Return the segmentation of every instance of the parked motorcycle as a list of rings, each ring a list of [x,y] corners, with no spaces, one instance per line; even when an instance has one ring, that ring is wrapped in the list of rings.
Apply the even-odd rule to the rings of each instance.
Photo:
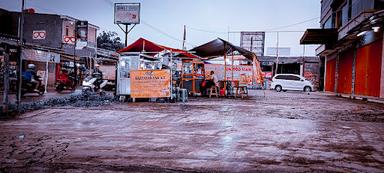
[[[93,73],[92,75],[88,76],[83,80],[82,85],[82,93],[85,95],[90,95],[88,94],[97,92],[101,95],[105,95],[105,91],[103,89],[107,84],[108,80],[104,80],[102,79],[102,75],[99,73]]]
[[[21,96],[23,96],[27,93],[36,93],[41,96],[44,94],[45,90],[44,86],[43,86],[41,81],[42,81],[40,77],[39,77],[36,83],[35,83],[28,81],[23,80],[22,85],[21,92]],[[36,85],[38,86],[35,86]],[[38,89],[35,89],[36,88]]]
[[[70,76],[67,76],[57,79],[56,84],[56,91],[60,93],[61,92],[64,90],[74,90],[76,87],[75,81],[74,77]]]

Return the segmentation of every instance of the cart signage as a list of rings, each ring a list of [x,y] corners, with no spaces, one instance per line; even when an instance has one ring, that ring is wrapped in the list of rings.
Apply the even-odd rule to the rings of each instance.
[[[229,67],[227,64],[226,69],[226,74],[227,80],[231,80],[232,78],[232,71],[233,73],[233,79],[235,80],[239,80],[250,85],[252,84],[252,74],[253,74],[252,70],[252,66],[246,65],[234,65],[233,68],[229,64]],[[214,71],[217,76],[220,79],[218,80],[223,80],[224,78],[224,65],[218,64],[205,64],[205,75],[208,76],[211,71]]]
[[[171,79],[169,70],[134,70],[132,71],[131,72],[131,97],[134,98],[155,98],[170,97],[170,79]]]

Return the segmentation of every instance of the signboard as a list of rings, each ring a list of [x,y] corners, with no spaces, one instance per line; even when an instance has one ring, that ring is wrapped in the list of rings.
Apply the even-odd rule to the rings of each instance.
[[[46,31],[44,30],[34,30],[32,35],[32,39],[37,40],[45,39],[46,37]]]
[[[240,47],[255,53],[258,56],[264,56],[265,35],[265,32],[241,32],[240,37]]]
[[[117,24],[139,24],[140,22],[140,3],[115,3],[114,10],[114,23]]]
[[[227,80],[231,80],[232,78],[232,70],[233,70],[233,79],[241,81],[243,83],[247,83],[247,85],[252,85],[252,66],[248,65],[235,65],[234,64],[233,69],[231,65],[227,65],[226,68],[227,73],[226,74]],[[208,76],[211,71],[214,71],[220,81],[224,79],[224,65],[220,64],[205,64],[205,75]]]
[[[47,62],[60,63],[60,54],[55,53],[51,52],[47,52],[39,50],[29,49],[23,49],[22,51],[22,55],[21,55],[23,60],[27,60],[43,62]]]
[[[133,70],[130,75],[131,79],[130,81],[131,91],[131,97],[134,98],[155,98],[170,97],[170,82],[171,78],[170,75],[171,75],[169,70]]]
[[[64,36],[63,40],[64,40],[65,43],[70,44],[74,44],[76,40],[76,38],[74,37],[68,36]]]
[[[81,49],[87,46],[88,36],[88,21],[76,21],[76,49]]]

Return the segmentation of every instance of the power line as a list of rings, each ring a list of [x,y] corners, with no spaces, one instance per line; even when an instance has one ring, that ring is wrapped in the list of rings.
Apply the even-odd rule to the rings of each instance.
[[[227,34],[227,32],[216,31],[201,29],[188,26],[187,27],[187,28],[193,30],[203,32],[215,34]]]
[[[179,42],[181,43],[183,42],[182,40],[175,37],[169,34],[154,26],[148,23],[141,19],[142,23],[152,29],[160,33],[169,38]],[[190,46],[195,47],[196,47],[196,46],[187,42],[184,42]]]
[[[307,19],[307,20],[292,24],[278,27],[265,30],[268,31],[273,31],[278,30],[283,28],[287,28],[293,26],[298,25],[312,21],[316,19],[318,19],[321,17],[314,17],[316,18]]]
[[[303,31],[287,31],[289,30],[282,31],[278,31],[279,29],[283,29],[288,28],[293,26],[298,25],[312,21],[316,19],[319,19],[319,17],[314,17],[316,18],[312,18],[299,22],[287,25],[274,28],[272,28],[264,30],[260,30],[260,31],[267,32],[305,32]],[[226,32],[222,31],[215,31],[202,29],[193,27],[187,26],[189,29],[197,31],[209,33],[214,34],[218,34],[235,33],[239,33],[242,31],[230,31]]]

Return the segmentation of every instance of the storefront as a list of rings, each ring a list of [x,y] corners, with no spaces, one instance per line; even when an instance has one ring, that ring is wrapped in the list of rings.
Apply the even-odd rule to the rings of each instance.
[[[36,67],[36,71],[38,76],[39,76],[43,79],[42,82],[46,87],[49,86],[54,86],[56,78],[56,64],[60,63],[60,54],[44,50],[30,49],[23,49],[21,55],[23,64],[23,68],[26,69],[27,65],[30,64],[34,64]]]

